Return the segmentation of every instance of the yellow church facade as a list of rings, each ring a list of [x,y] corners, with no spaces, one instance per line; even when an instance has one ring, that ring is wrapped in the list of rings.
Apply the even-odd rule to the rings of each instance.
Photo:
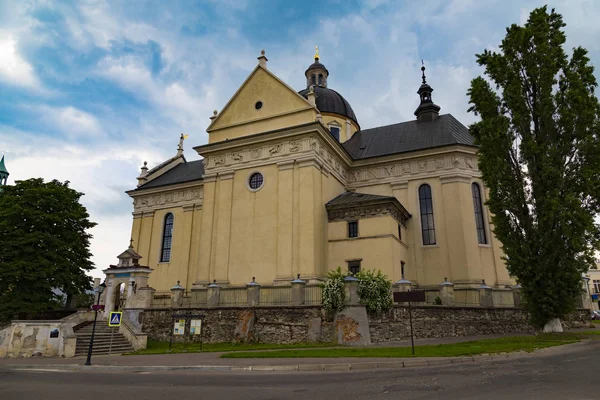
[[[381,270],[393,281],[405,279],[420,287],[437,286],[446,279],[458,287],[480,285],[483,279],[488,286],[502,287],[514,284],[503,263],[500,244],[491,232],[489,213],[484,203],[486,194],[477,165],[477,149],[466,127],[449,114],[441,115],[431,96],[432,89],[426,82],[424,71],[414,120],[372,129],[362,129],[349,103],[326,83],[330,73],[317,57],[306,71],[307,87],[299,92],[285,84],[267,68],[267,59],[263,51],[256,67],[222,110],[213,114],[208,129],[209,142],[193,148],[203,159],[188,162],[183,153],[183,136],[174,157],[149,170],[145,164],[138,179],[138,187],[128,192],[134,203],[132,235],[135,250],[152,270],[148,284],[159,291],[167,291],[178,281],[187,290],[204,287],[213,282],[225,286],[245,285],[254,278],[262,285],[287,284],[297,277],[310,282],[323,280],[329,271],[339,266],[348,271]]]

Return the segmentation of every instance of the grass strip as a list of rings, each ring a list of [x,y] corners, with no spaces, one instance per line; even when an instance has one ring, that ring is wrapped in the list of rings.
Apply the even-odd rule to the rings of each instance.
[[[543,334],[535,336],[519,336],[473,341],[451,344],[415,346],[415,357],[453,357],[521,351],[531,352],[537,349],[562,345],[579,341],[579,336],[567,333],[565,334]],[[343,348],[282,350],[265,352],[260,351],[248,352],[235,352],[223,354],[220,358],[329,358],[352,357],[412,357],[411,347],[393,347],[383,348]]]
[[[258,350],[296,349],[301,348],[310,348],[335,347],[336,345],[329,343],[311,343],[289,344],[269,344],[265,343],[247,344],[221,343],[204,343],[201,347],[199,343],[190,343],[186,346],[182,343],[172,343],[172,352],[169,352],[169,342],[163,342],[149,339],[147,343],[147,348],[126,354],[127,355],[167,354],[174,353],[217,352],[251,351]]]

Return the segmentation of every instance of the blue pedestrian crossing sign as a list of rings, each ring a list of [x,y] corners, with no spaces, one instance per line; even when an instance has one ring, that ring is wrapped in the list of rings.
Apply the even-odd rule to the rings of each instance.
[[[112,327],[121,326],[122,312],[110,312],[108,322],[108,327]]]

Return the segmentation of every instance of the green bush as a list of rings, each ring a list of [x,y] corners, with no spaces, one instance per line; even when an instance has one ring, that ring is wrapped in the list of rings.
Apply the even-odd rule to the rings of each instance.
[[[391,293],[391,281],[380,271],[361,271],[355,277],[359,279],[358,290],[361,304],[366,306],[367,311],[379,313],[391,309],[393,305]],[[322,296],[322,304],[324,309],[329,313],[342,310],[345,306],[347,301],[345,293],[344,282],[345,274],[339,266],[336,270],[330,271],[328,273],[326,282],[321,285],[323,289]]]
[[[344,281],[345,276],[340,267],[339,266],[336,270],[330,271],[328,273],[326,282],[320,286],[323,288],[322,295],[322,307],[329,313],[342,310],[345,306],[346,302],[345,294]]]
[[[369,312],[374,312],[378,313],[387,311],[393,307],[392,293],[391,286],[391,281],[379,269],[375,274],[375,271],[370,270],[366,271],[360,271],[355,277],[359,279],[358,292],[361,304],[364,304]]]

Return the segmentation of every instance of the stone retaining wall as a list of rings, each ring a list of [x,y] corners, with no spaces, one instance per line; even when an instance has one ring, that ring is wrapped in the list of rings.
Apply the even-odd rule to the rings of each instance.
[[[466,307],[462,308],[438,306],[434,307],[423,306],[413,308],[412,312],[413,324],[413,330],[415,338],[435,338],[461,336],[513,333],[518,332],[534,332],[533,327],[527,323],[527,313],[520,309],[510,308],[472,308]],[[410,329],[408,308],[395,306],[391,311],[378,316],[369,315],[369,324],[372,342],[386,342],[410,339]]]
[[[320,306],[273,307],[244,307],[185,309],[173,310],[165,309],[133,310],[126,314],[142,326],[142,330],[152,339],[162,341],[169,341],[173,327],[172,315],[205,314],[202,338],[205,343],[232,342],[291,343],[316,342],[331,342],[333,333],[333,321],[327,319]],[[435,306],[419,306],[413,308],[413,330],[416,338],[432,338],[524,332],[535,331],[527,322],[527,313],[520,309],[510,308],[457,307]],[[392,310],[381,315],[370,315],[368,319],[371,342],[384,342],[410,339],[408,308],[404,306],[395,306]],[[568,321],[564,323],[565,327],[580,327],[589,326],[588,310],[580,310]],[[194,342],[200,341],[200,336],[174,335],[172,340]],[[189,332],[189,320],[186,327],[186,333]]]
[[[323,322],[321,307],[317,306],[301,306],[297,307],[256,307],[252,308],[242,307],[171,310],[159,309],[141,310],[138,320],[142,321],[144,331],[151,339],[169,342],[173,328],[173,320],[172,315],[182,315],[205,314],[202,331],[202,340],[207,343],[230,342],[234,341],[245,342],[249,341],[267,343],[295,343],[329,341],[331,336],[331,323]],[[189,336],[173,335],[173,341],[182,341],[196,342],[200,341],[200,336]],[[186,327],[186,333],[189,332],[189,320]]]

